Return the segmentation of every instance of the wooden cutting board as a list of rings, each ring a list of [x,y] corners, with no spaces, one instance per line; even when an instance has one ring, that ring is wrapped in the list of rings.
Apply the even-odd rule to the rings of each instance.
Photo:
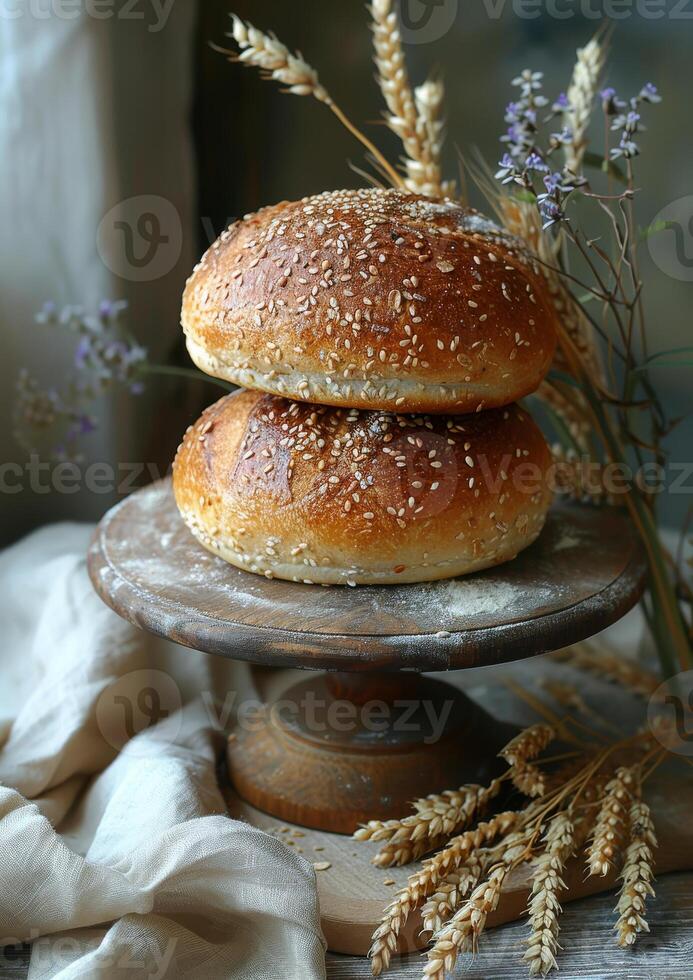
[[[416,867],[412,864],[403,868],[381,869],[369,863],[380,845],[354,842],[350,837],[312,830],[278,821],[241,800],[229,789],[226,794],[230,815],[272,833],[310,862],[329,863],[331,867],[316,872],[320,902],[322,927],[329,949],[333,952],[355,955],[366,955],[383,910]],[[656,853],[656,874],[693,869],[693,769],[682,762],[663,771],[648,784],[646,796],[653,809],[659,843]],[[522,866],[513,873],[503,891],[503,897],[496,912],[489,918],[488,927],[496,926],[519,919],[526,910],[530,884],[529,866]],[[604,878],[586,878],[583,860],[575,860],[566,868],[565,880],[569,889],[561,894],[561,902],[567,902],[616,888],[615,874]],[[420,920],[418,914],[412,914],[401,937],[400,952],[411,951],[426,947],[426,937],[420,937]]]

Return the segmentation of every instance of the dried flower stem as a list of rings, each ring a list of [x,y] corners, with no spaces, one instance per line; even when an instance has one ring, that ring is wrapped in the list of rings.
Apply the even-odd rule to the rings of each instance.
[[[217,48],[232,61],[239,61],[246,65],[258,67],[266,78],[276,81],[286,86],[289,93],[304,96],[312,96],[329,107],[348,131],[360,141],[373,156],[392,182],[394,187],[403,187],[402,178],[373,143],[347,117],[320,82],[316,70],[310,66],[299,52],[293,53],[272,33],[265,33],[233,14],[233,27],[232,36],[241,49],[241,54]]]

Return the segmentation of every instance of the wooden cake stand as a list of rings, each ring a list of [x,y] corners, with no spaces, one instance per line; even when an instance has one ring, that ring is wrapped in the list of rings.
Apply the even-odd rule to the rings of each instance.
[[[175,506],[169,481],[162,481],[132,495],[108,513],[97,528],[89,554],[89,571],[96,590],[108,605],[135,625],[199,651],[266,666],[306,668],[314,672],[266,703],[260,724],[237,728],[229,742],[229,773],[237,797],[231,796],[231,810],[262,827],[284,830],[298,847],[327,848],[323,839],[352,832],[361,821],[403,816],[410,800],[469,782],[485,782],[496,771],[498,751],[514,733],[512,727],[496,720],[454,686],[420,674],[489,665],[526,658],[585,639],[622,617],[636,603],[644,587],[646,564],[634,532],[623,514],[574,504],[556,504],[538,541],[512,562],[470,577],[417,585],[326,588],[271,580],[238,570],[202,549],[184,525]],[[374,911],[364,912],[358,930],[339,929],[347,921],[358,917],[352,902],[340,907],[337,880],[327,892],[319,874],[325,931],[332,950],[366,952]],[[369,867],[366,850],[356,893],[369,891],[368,876],[376,875],[379,892],[386,874]],[[353,843],[341,837],[341,853],[355,851]]]

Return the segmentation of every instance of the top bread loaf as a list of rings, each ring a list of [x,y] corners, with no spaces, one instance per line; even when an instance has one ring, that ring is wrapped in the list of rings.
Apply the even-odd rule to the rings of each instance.
[[[475,211],[449,200],[437,201],[393,190],[368,189],[333,192],[266,208],[229,227],[209,249],[188,281],[183,300],[182,322],[192,360],[206,373],[241,385],[303,401],[400,412],[468,413],[509,404],[535,390],[550,367],[556,343],[555,312],[541,268],[521,242]]]

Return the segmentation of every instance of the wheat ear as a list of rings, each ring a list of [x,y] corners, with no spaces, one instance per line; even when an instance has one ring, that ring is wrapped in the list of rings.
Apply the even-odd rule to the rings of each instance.
[[[618,855],[623,843],[632,797],[632,793],[636,785],[635,775],[633,769],[621,767],[616,772],[613,778],[607,783],[595,825],[587,859],[589,875],[594,876],[598,875],[605,876],[614,868]]]
[[[587,143],[586,135],[599,87],[600,78],[606,61],[606,45],[602,44],[597,38],[593,38],[584,48],[578,49],[576,62],[567,95],[568,109],[566,115],[566,124],[571,132],[571,141],[566,147],[566,167],[577,175],[581,170]]]
[[[599,504],[611,502],[611,497],[607,483],[607,469],[584,455],[579,455],[572,449],[567,450],[559,445],[553,445],[552,450],[555,486],[558,492],[580,502]],[[561,393],[551,386],[546,384],[546,392],[542,392],[542,397],[548,398],[551,391],[550,402],[556,411],[564,403]],[[565,420],[565,409],[560,409]]]
[[[648,701],[662,683],[656,676],[631,660],[612,654],[606,649],[579,644],[559,651],[551,655],[553,659],[589,673],[609,682],[626,688],[639,697]]]
[[[371,821],[354,833],[354,839],[361,841],[370,840],[377,841],[384,840],[389,841],[373,859],[374,864],[384,867],[407,863],[414,858],[407,856],[410,851],[417,856],[432,848],[432,842],[441,837],[448,837],[471,822],[498,794],[503,784],[503,779],[496,779],[487,787],[472,785],[463,786],[458,790],[430,796],[417,800],[413,803],[414,813],[400,820]]]
[[[445,87],[442,79],[430,79],[415,89],[415,100],[417,111],[417,124],[421,139],[424,160],[412,166],[412,172],[417,174],[417,183],[422,193],[432,197],[447,196],[454,196],[456,192],[455,181],[442,181],[442,152],[445,139],[444,107],[445,103]]]
[[[495,910],[499,901],[503,884],[509,872],[509,865],[503,864],[493,869],[485,881],[476,887],[468,899],[447,924],[437,935],[434,945],[428,952],[428,962],[423,972],[423,977],[427,980],[444,980],[446,973],[453,970],[459,953],[475,949],[489,914]]]
[[[521,762],[513,765],[510,770],[510,773],[513,785],[525,796],[536,798],[544,795],[547,788],[547,775],[539,767],[532,763],[526,762]]]
[[[373,941],[369,954],[371,958],[373,974],[377,976],[388,967],[392,953],[396,947],[399,934],[412,911],[434,892],[442,881],[468,861],[473,852],[492,840],[505,834],[516,824],[521,814],[515,810],[495,815],[490,821],[479,823],[477,827],[451,840],[446,848],[425,862],[423,867],[409,876],[406,886],[400,890],[386,909],[379,925],[373,936]]]
[[[623,871],[620,876],[623,882],[618,901],[617,910],[620,914],[615,926],[618,936],[618,945],[624,947],[633,946],[640,931],[650,931],[645,916],[647,896],[654,896],[654,890],[652,886],[653,872],[653,849],[657,844],[650,808],[639,799],[632,804],[630,811],[630,839],[625,855]]]
[[[329,107],[346,128],[366,147],[397,188],[403,186],[402,178],[377,148],[348,118],[335,102],[319,80],[317,71],[306,62],[300,52],[293,53],[272,33],[265,33],[232,13],[233,28],[231,35],[241,50],[240,54],[219,49],[230,60],[259,68],[265,78],[276,81],[286,86],[285,92],[303,96],[311,96]]]
[[[438,933],[445,923],[456,910],[461,902],[478,883],[485,868],[482,851],[479,855],[472,855],[466,863],[462,865],[437,886],[436,890],[428,899],[421,911],[422,925],[422,932]]]
[[[540,753],[555,737],[555,731],[551,726],[543,724],[536,724],[522,731],[509,742],[501,751],[499,755],[512,766],[526,762],[537,757]]]
[[[528,940],[524,960],[528,963],[530,975],[545,975],[557,966],[556,953],[558,944],[559,916],[562,910],[558,898],[558,893],[566,887],[562,879],[563,869],[575,850],[575,828],[567,813],[558,813],[551,821],[545,836],[545,849],[537,859],[532,877],[531,897],[529,907],[530,936]]]
[[[458,955],[462,952],[477,951],[479,938],[483,932],[488,917],[496,908],[500,899],[503,885],[509,873],[527,857],[529,842],[529,832],[525,830],[517,833],[512,833],[504,840],[501,860],[491,870],[486,879],[474,889],[469,897],[440,931],[434,936],[434,944],[428,952],[428,962],[423,973],[424,980],[444,980],[446,972],[453,971]]]
[[[371,0],[372,27],[378,80],[387,108],[385,116],[388,127],[401,139],[405,153],[404,164],[406,172],[405,186],[413,192],[436,196],[443,196],[440,158],[443,128],[440,120],[444,90],[441,82],[428,81],[414,93],[409,80],[396,13],[391,0]]]

